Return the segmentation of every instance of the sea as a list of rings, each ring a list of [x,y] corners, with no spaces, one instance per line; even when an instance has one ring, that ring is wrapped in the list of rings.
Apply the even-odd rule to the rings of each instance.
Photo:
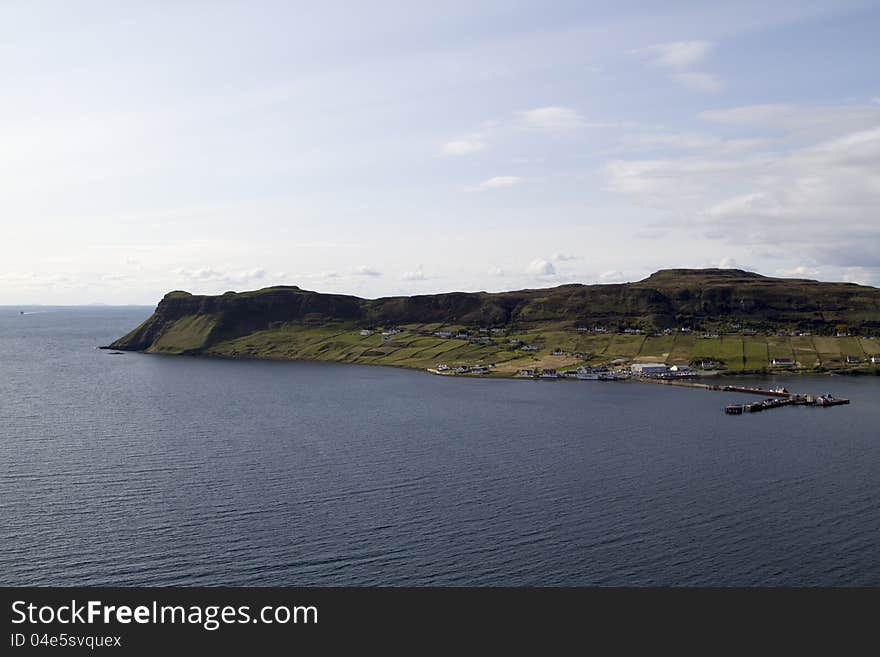
[[[131,330],[152,312],[144,307],[0,307],[0,585],[58,585],[581,586],[880,586],[880,377],[806,376],[741,380],[745,383],[851,398],[851,405],[831,408],[789,407],[735,417],[723,414],[725,404],[752,399],[743,395],[627,382],[492,380],[446,377],[388,367],[306,362],[273,362],[112,353],[96,349]]]

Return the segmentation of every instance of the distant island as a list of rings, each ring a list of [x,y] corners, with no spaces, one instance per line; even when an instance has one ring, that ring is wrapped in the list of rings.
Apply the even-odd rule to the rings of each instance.
[[[295,286],[271,287],[255,291],[208,296],[176,291],[165,295],[150,318],[107,348],[151,353],[287,360],[313,360],[385,365],[484,376],[605,371],[642,364],[665,364],[678,370],[735,374],[780,371],[880,373],[880,289],[867,286],[770,277],[735,269],[669,269],[634,283],[594,285],[569,284],[551,288],[492,293],[449,293],[373,299],[308,291]]]

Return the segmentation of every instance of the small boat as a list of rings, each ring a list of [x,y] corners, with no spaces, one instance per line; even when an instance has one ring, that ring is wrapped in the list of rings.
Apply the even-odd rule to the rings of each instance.
[[[725,407],[725,414],[740,415],[743,413],[743,404],[732,404]]]

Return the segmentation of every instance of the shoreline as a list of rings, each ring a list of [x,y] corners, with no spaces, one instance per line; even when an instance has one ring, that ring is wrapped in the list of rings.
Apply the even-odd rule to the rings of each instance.
[[[452,371],[437,371],[436,368],[389,363],[361,362],[327,359],[290,358],[252,355],[247,356],[218,354],[199,352],[166,353],[127,349],[116,346],[97,346],[97,350],[144,354],[152,356],[186,356],[211,359],[276,362],[308,362],[395,368],[441,376],[474,379],[487,379],[571,381],[579,381],[577,378],[559,376],[555,378],[525,377],[514,374],[493,373],[481,374],[459,373]],[[876,367],[872,369],[811,370],[801,369],[781,369],[777,371],[762,371],[754,370],[740,371],[718,370],[706,372],[701,371],[689,377],[681,377],[682,381],[707,378],[760,378],[774,376],[798,377],[805,376],[845,376],[849,377],[880,376],[880,368]],[[653,379],[649,377],[636,377],[626,376],[617,380],[627,380],[661,382],[676,381],[679,379]]]

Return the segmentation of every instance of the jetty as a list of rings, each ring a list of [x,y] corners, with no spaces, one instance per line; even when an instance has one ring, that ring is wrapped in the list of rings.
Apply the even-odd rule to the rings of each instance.
[[[731,415],[740,415],[793,405],[805,406],[829,407],[850,404],[850,399],[842,397],[836,397],[830,394],[821,395],[794,393],[782,387],[769,389],[747,386],[697,383],[692,381],[643,377],[632,380],[659,384],[726,392],[757,395],[767,398],[760,401],[741,403],[735,403],[725,406],[724,413]]]

